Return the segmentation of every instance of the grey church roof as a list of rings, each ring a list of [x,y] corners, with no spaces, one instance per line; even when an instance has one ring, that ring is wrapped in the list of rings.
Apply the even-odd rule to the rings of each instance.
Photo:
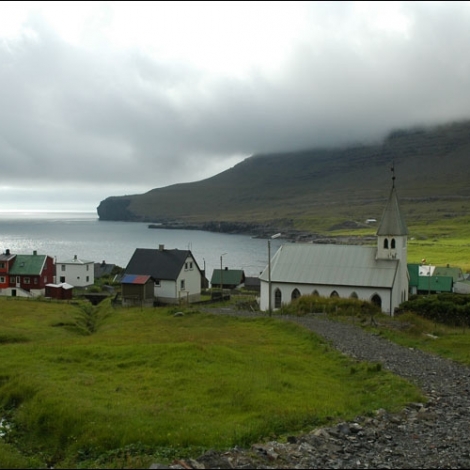
[[[386,288],[392,288],[399,263],[399,260],[384,260],[376,259],[377,248],[374,246],[295,243],[282,245],[271,261],[271,282],[295,283],[308,284],[367,287]],[[267,266],[260,277],[261,281],[268,281],[269,274]]]
[[[408,231],[407,226],[399,207],[396,191],[394,185],[393,185],[386,205],[377,232],[377,236],[403,236],[408,235]]]

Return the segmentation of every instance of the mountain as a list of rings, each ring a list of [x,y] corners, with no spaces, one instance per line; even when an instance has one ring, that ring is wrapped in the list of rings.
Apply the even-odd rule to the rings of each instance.
[[[292,229],[322,232],[336,228],[360,226],[368,218],[380,218],[392,184],[391,166],[394,166],[395,183],[401,206],[408,223],[422,223],[440,218],[467,215],[470,199],[470,120],[437,126],[394,130],[381,142],[374,145],[361,145],[338,148],[328,148],[251,156],[232,168],[205,180],[154,189],[144,194],[110,197],[100,202],[97,210],[100,220],[124,220],[160,223],[164,226],[229,231],[249,231],[261,226],[278,230]]]

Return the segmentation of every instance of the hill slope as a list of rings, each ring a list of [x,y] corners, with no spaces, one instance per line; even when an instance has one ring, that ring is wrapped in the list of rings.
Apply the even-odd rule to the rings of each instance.
[[[152,190],[144,194],[109,198],[102,201],[97,209],[100,220],[128,220],[190,225],[210,229],[223,224],[263,224],[280,229],[291,228],[324,231],[339,224],[380,217],[391,186],[391,164],[395,163],[396,185],[404,214],[412,223],[466,215],[470,198],[470,120],[428,128],[417,128],[393,131],[381,144],[331,149],[317,149],[288,153],[252,156],[230,169],[210,178],[197,182],[169,186]]]

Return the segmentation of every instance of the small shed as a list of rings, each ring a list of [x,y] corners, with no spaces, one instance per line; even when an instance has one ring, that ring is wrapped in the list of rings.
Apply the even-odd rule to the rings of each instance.
[[[51,284],[46,284],[45,289],[45,296],[50,298],[62,300],[68,300],[72,299],[73,295],[73,286],[67,283],[54,284],[50,283]]]
[[[124,306],[140,306],[147,305],[145,306],[153,305],[154,299],[154,279],[148,275],[143,275],[127,274],[121,279],[122,295],[122,301]]]

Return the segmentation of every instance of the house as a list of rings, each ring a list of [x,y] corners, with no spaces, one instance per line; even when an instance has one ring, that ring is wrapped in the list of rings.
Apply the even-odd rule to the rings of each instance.
[[[260,309],[265,310],[277,309],[302,295],[318,295],[326,297],[356,298],[373,302],[381,308],[383,312],[393,316],[395,309],[408,298],[407,241],[408,230],[400,210],[393,175],[391,191],[376,233],[376,246],[295,243],[282,245],[261,274]]]
[[[211,279],[211,284],[212,288],[234,289],[236,288],[245,282],[245,274],[243,270],[233,269],[228,269],[228,266],[223,269],[214,269]]]
[[[446,292],[457,292],[454,287],[459,282],[464,280],[464,276],[462,270],[459,268],[453,268],[448,265],[445,267],[408,263],[409,281],[409,290],[410,294],[430,294]],[[460,288],[465,289],[463,285]]]
[[[246,276],[245,279],[244,286],[246,290],[251,291],[258,293],[260,293],[260,281],[259,277],[252,277]]]
[[[120,269],[116,264],[112,264],[106,263],[104,260],[100,263],[94,263],[94,276],[95,280],[105,276],[109,276],[113,275],[113,273],[117,272],[118,269]]]
[[[75,287],[86,287],[94,284],[94,262],[92,261],[81,260],[75,255],[73,259],[69,260],[59,261],[56,264],[56,276],[60,283],[67,283]]]
[[[4,254],[0,254],[0,295],[3,289],[9,289],[9,276],[8,278],[9,271],[13,264],[16,255],[10,253],[10,249],[6,249]]]
[[[65,283],[55,284],[50,283],[45,286],[45,296],[53,299],[64,300],[68,300],[72,299],[73,295],[73,286],[69,284]]]
[[[14,256],[8,270],[8,287],[1,290],[2,295],[27,297],[32,296],[40,296],[45,294],[45,285],[54,282],[55,267],[53,257],[46,255],[40,255],[35,250],[32,255],[26,255],[18,254]]]
[[[150,276],[154,285],[153,294],[156,301],[160,303],[167,303],[174,304],[182,301],[190,303],[200,300],[201,293],[202,273],[190,250],[166,249],[161,244],[158,249],[144,249],[140,248],[136,249],[125,270],[122,282],[127,275]],[[123,291],[127,290],[126,283],[122,283]],[[145,282],[145,284],[149,282],[148,278]]]

